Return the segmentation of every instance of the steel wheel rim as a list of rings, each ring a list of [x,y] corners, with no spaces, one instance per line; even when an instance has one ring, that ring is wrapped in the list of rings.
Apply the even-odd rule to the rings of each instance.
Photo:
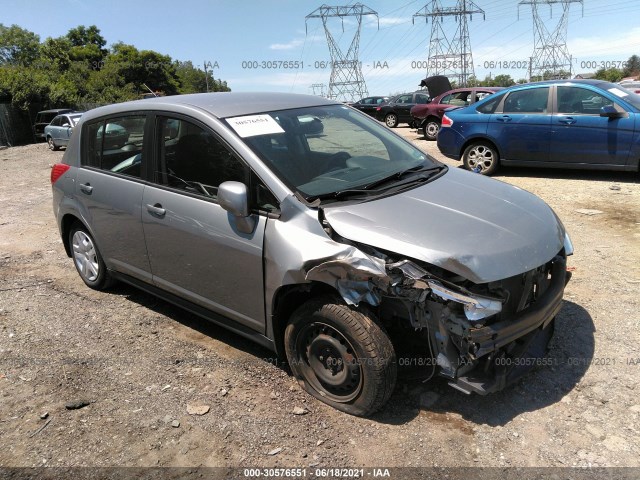
[[[396,116],[393,114],[391,114],[386,117],[386,122],[387,126],[392,127],[396,124]]]
[[[98,278],[100,271],[96,249],[91,238],[84,232],[80,231],[76,231],[73,236],[72,241],[73,256],[76,267],[81,276],[87,281],[94,282]]]
[[[362,388],[363,379],[362,368],[351,343],[335,328],[324,323],[314,322],[303,326],[296,338],[296,360],[307,381],[323,396],[337,402],[343,403],[350,402],[358,396]]]
[[[491,168],[495,160],[495,155],[492,149],[486,146],[482,145],[477,145],[470,149],[467,156],[468,160],[468,164],[471,170],[480,169],[480,172],[483,172]]]
[[[439,130],[439,126],[440,125],[435,122],[429,122],[426,127],[425,129],[426,135],[431,136],[429,137],[434,137],[438,134]]]
[[[52,138],[49,138],[48,141],[49,148],[53,150],[54,147],[54,143]]]

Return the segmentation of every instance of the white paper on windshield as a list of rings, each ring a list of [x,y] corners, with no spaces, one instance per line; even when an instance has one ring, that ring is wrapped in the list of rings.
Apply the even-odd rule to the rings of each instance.
[[[628,93],[621,90],[617,88],[612,88],[608,90],[611,93],[619,97],[623,98],[626,96],[628,96]]]
[[[254,115],[228,118],[227,121],[231,127],[235,130],[238,135],[243,138],[253,136],[278,133],[284,133],[284,131],[276,121],[271,116],[264,114],[259,115]]]

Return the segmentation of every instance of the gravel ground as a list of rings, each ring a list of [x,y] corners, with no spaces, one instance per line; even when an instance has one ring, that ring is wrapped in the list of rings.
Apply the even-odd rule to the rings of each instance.
[[[317,466],[321,467],[424,466],[640,466],[640,407],[638,377],[640,370],[640,189],[638,174],[504,169],[495,178],[536,193],[554,208],[572,236],[576,252],[569,262],[574,274],[567,290],[548,361],[508,390],[485,397],[467,396],[448,387],[440,378],[427,383],[400,381],[387,407],[370,419],[355,418],[331,409],[306,395],[272,353],[151,296],[121,284],[107,293],[86,289],[64,252],[52,214],[49,169],[63,155],[40,144],[0,150],[0,326],[0,466]],[[439,159],[437,147],[405,127],[396,130]],[[601,211],[593,216],[578,212],[585,209]]]

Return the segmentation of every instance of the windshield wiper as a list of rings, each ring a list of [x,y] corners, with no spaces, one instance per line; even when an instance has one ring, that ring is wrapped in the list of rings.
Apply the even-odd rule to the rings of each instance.
[[[357,195],[361,194],[368,195],[375,195],[384,193],[387,189],[375,189],[378,187],[389,182],[395,182],[392,186],[404,186],[427,181],[432,175],[440,172],[447,168],[445,165],[438,165],[426,168],[423,164],[415,167],[408,168],[358,188],[350,188],[330,193],[317,195],[306,198],[306,202],[316,202],[317,200],[336,199],[343,198],[352,195]],[[409,180],[401,182],[396,182],[408,173],[419,173],[419,175],[413,176]]]
[[[410,173],[415,173],[420,172],[421,174],[417,179],[423,177],[426,179],[423,174],[429,173],[436,173],[440,171],[446,167],[439,165],[431,167],[426,167],[423,165],[419,165],[409,168],[405,169],[383,178],[366,185],[362,189],[369,190],[392,181],[399,180],[404,176]]]

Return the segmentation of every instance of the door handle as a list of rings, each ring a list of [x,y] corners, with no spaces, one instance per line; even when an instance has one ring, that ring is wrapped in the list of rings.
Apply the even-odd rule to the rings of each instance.
[[[507,122],[511,121],[511,117],[508,115],[504,115],[500,117],[496,117],[496,120],[502,122]]]
[[[91,183],[88,183],[84,184],[80,184],[80,189],[83,193],[87,194],[91,194],[93,189],[93,187],[89,184]]]
[[[559,122],[565,124],[570,125],[576,123],[576,119],[575,119],[572,117],[567,117],[559,119]]]
[[[161,204],[157,203],[154,205],[146,204],[146,207],[149,213],[150,213],[157,216],[162,217],[166,214],[166,210],[164,208],[163,209]]]

